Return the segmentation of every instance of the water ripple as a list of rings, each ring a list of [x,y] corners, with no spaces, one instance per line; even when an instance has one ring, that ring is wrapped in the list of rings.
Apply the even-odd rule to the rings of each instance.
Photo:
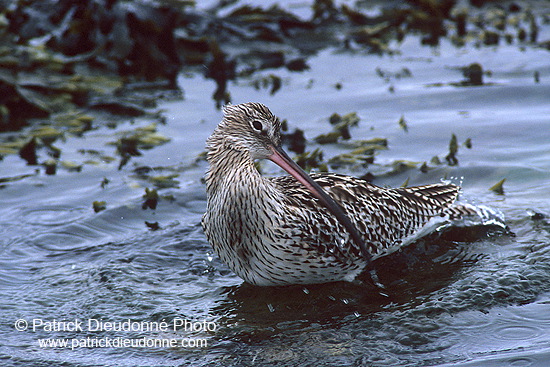
[[[532,324],[513,324],[511,325],[502,325],[494,329],[494,338],[502,340],[515,340],[526,341],[538,338],[539,337],[544,334],[544,331],[539,327]]]
[[[58,205],[52,205],[50,206],[39,206],[34,208],[24,207],[19,208],[19,217],[23,223],[34,225],[47,226],[57,226],[64,225],[78,221],[85,217],[90,208]]]
[[[527,322],[535,322],[541,324],[550,324],[550,304],[538,302],[539,303],[528,304],[523,306],[511,308],[511,313],[519,317]]]
[[[516,358],[512,358],[507,361],[509,366],[516,367],[524,367],[533,366],[537,362],[534,358],[526,357],[520,357]]]

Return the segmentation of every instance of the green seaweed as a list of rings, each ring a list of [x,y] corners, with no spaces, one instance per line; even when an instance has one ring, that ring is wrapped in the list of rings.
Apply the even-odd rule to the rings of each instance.
[[[340,131],[333,131],[325,134],[321,134],[315,137],[313,140],[319,144],[332,144],[337,143],[339,139],[342,135]]]
[[[38,163],[37,160],[37,156],[36,152],[37,146],[37,141],[35,137],[32,137],[28,142],[19,149],[19,153],[20,157],[27,161],[28,166],[29,165],[35,165]]]
[[[76,163],[76,162],[62,160],[60,163],[63,168],[71,172],[80,172],[82,169],[83,165],[81,164]]]
[[[507,178],[504,178],[489,188],[489,190],[494,192],[499,195],[504,195],[504,191],[503,184],[505,183],[506,179]]]
[[[321,134],[314,138],[315,141],[320,144],[333,144],[338,142],[341,137],[344,140],[349,140],[351,136],[348,128],[357,126],[360,121],[357,113],[353,112],[344,115],[340,115],[336,113],[332,114],[329,118],[329,122],[333,127],[333,131],[325,134]]]
[[[427,164],[426,162],[423,162],[421,166],[420,165],[420,170],[423,174],[424,173],[428,172],[430,168]]]
[[[179,187],[179,181],[175,180],[175,178],[179,177],[179,174],[170,174],[168,175],[161,175],[148,177],[148,181],[152,183],[155,187],[159,189],[168,188],[175,188]]]
[[[45,169],[45,173],[48,175],[55,175],[57,170],[57,160],[50,158],[43,162],[42,165],[43,165]]]
[[[395,160],[388,166],[390,170],[386,172],[385,175],[390,176],[399,174],[418,167],[418,162],[415,162],[407,160]]]
[[[158,222],[150,222],[146,221],[144,222],[148,229],[152,230],[150,231],[155,231],[161,229],[161,228]]]
[[[450,139],[449,146],[449,152],[445,158],[448,163],[450,166],[454,166],[458,165],[458,159],[456,155],[458,151],[458,147],[457,138],[455,134],[452,134],[451,141]]]
[[[301,154],[296,155],[295,160],[298,165],[303,168],[306,172],[310,172],[313,169],[319,169],[319,171],[324,172],[328,171],[327,167],[323,160],[323,152],[318,148],[310,152],[305,152]]]
[[[102,189],[105,189],[106,187],[110,182],[110,180],[108,178],[104,177],[103,180],[102,180],[100,185]]]
[[[117,154],[121,156],[121,160],[119,164],[119,169],[121,169],[130,159],[132,157],[141,155],[140,149],[151,149],[159,145],[165,144],[171,140],[163,135],[157,133],[157,123],[154,122],[144,127],[137,127],[133,130],[117,133],[122,136],[117,141],[106,143],[110,145],[114,145],[117,149]]]
[[[282,85],[282,79],[274,74],[270,74],[267,76],[258,78],[252,82],[252,84],[256,90],[263,89],[269,89],[270,95],[274,95],[277,91],[279,91]]]
[[[104,201],[94,201],[92,204],[93,209],[95,213],[97,213],[106,209],[106,202]]]
[[[440,165],[441,163],[441,162],[438,156],[434,156],[430,159],[430,163],[433,165]]]
[[[158,193],[156,189],[153,189],[145,188],[145,193],[142,197],[144,200],[142,204],[142,209],[145,210],[148,208],[155,210],[158,204],[159,197]]]
[[[405,131],[406,132],[408,132],[408,126],[403,114],[401,116],[398,122],[399,127]]]

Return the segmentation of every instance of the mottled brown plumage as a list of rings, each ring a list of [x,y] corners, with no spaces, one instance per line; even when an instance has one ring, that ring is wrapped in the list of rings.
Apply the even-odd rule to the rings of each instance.
[[[337,174],[312,174],[310,178],[293,163],[280,148],[280,121],[263,105],[255,102],[225,107],[222,121],[207,141],[207,159],[210,165],[206,175],[207,209],[202,222],[206,236],[218,255],[233,271],[247,282],[258,285],[310,284],[344,280],[351,281],[370,264],[370,260],[390,253],[400,248],[433,217],[460,215],[460,209],[453,209],[452,204],[458,195],[459,187],[452,184],[436,184],[416,187],[392,189],[381,188],[356,178]],[[254,165],[254,159],[271,159],[293,175],[263,178]]]

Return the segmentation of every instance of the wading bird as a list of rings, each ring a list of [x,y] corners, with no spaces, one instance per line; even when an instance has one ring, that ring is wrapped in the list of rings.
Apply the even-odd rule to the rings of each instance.
[[[358,178],[328,173],[307,175],[281,148],[280,120],[265,106],[257,102],[225,106],[223,119],[206,142],[208,167],[206,175],[207,209],[202,221],[204,231],[215,252],[234,272],[248,283],[265,286],[276,285],[322,283],[337,281],[353,281],[357,275],[366,270],[370,271],[374,283],[379,284],[372,269],[372,260],[389,254],[405,245],[434,217],[453,217],[461,214],[462,206],[451,206],[458,196],[459,186],[442,183],[415,187],[388,189],[376,186]],[[288,172],[291,176],[263,177],[253,163],[258,159],[269,159]]]

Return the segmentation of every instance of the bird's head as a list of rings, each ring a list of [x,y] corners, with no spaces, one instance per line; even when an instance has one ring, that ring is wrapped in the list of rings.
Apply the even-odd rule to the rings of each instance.
[[[252,159],[262,159],[269,158],[276,149],[280,149],[281,142],[280,133],[281,122],[265,105],[258,103],[245,103],[236,105],[229,105],[224,107],[224,115],[222,120],[212,135],[207,141],[207,146],[209,154],[217,152],[220,149],[231,149],[243,152],[249,153]]]

